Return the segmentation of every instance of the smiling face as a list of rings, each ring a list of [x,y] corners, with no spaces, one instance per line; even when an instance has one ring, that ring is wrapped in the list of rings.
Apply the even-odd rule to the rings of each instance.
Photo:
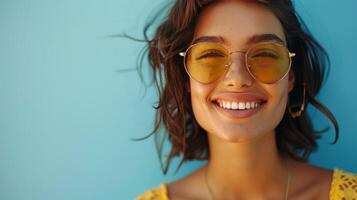
[[[269,9],[259,4],[246,1],[221,1],[205,8],[198,19],[193,40],[197,42],[201,42],[208,39],[221,44],[230,52],[237,52],[230,55],[232,63],[226,73],[211,83],[204,84],[190,78],[190,88],[193,111],[196,118],[201,127],[207,131],[210,136],[215,136],[221,139],[232,142],[244,142],[253,140],[269,134],[275,134],[274,130],[281,120],[284,114],[287,102],[288,93],[292,90],[294,82],[294,76],[292,71],[286,76],[278,82],[271,84],[266,84],[259,82],[252,77],[245,66],[244,53],[235,51],[245,51],[253,45],[262,42],[270,41],[273,42],[281,42],[286,46],[284,32],[279,21]]]

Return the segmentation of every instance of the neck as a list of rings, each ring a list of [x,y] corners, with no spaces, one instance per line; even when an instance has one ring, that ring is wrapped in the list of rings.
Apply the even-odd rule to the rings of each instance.
[[[231,143],[220,139],[209,133],[210,157],[206,169],[207,181],[215,197],[219,199],[243,199],[284,199],[283,196],[286,190],[287,172],[285,158],[279,155],[277,148],[275,137],[275,133],[270,133],[262,138],[252,141],[241,143]]]

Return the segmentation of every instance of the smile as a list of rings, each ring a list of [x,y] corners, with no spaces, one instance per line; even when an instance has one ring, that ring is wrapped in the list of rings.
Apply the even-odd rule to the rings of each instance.
[[[252,116],[258,113],[263,108],[266,103],[266,101],[262,100],[240,101],[232,101],[217,99],[217,100],[213,102],[213,104],[217,110],[217,111],[230,118],[247,118]]]
[[[255,109],[259,107],[263,102],[262,101],[258,101],[242,102],[227,101],[221,100],[217,100],[217,106],[218,104],[221,108],[235,110],[242,110]]]

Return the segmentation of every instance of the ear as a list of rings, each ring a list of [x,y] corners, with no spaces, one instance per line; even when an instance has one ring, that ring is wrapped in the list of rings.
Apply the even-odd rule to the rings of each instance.
[[[293,90],[295,82],[295,74],[293,70],[292,69],[289,71],[288,78],[288,89],[289,93]]]

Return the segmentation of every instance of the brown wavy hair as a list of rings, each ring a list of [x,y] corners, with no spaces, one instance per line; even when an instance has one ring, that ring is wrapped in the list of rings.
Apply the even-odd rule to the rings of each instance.
[[[183,60],[178,53],[186,50],[192,41],[197,20],[200,13],[206,6],[216,2],[215,0],[176,0],[159,11],[145,27],[143,33],[147,45],[140,55],[138,70],[142,70],[144,57],[148,58],[152,71],[153,82],[159,95],[159,100],[156,106],[156,117],[153,132],[140,140],[148,138],[154,134],[156,147],[163,173],[166,174],[170,164],[173,158],[182,154],[182,158],[176,170],[180,168],[184,161],[197,160],[205,160],[209,158],[209,149],[206,131],[199,125],[194,116],[191,103],[190,95],[185,86],[189,80],[183,65]],[[297,118],[292,118],[288,110],[289,106],[301,106],[303,99],[304,84],[306,87],[306,93],[305,106],[312,105],[326,116],[332,123],[335,129],[335,139],[332,144],[337,142],[339,134],[338,124],[332,113],[321,103],[316,99],[323,82],[327,78],[330,62],[327,52],[311,34],[301,18],[297,14],[291,0],[255,0],[258,4],[263,4],[274,13],[282,25],[287,41],[287,48],[297,54],[292,64],[292,68],[295,74],[295,83],[294,88],[289,94],[287,107],[283,118],[276,128],[276,136],[279,153],[287,155],[295,160],[307,162],[310,154],[317,149],[317,139],[321,138],[323,132],[327,131],[328,127],[321,130],[315,130],[307,111]],[[155,29],[154,37],[149,38],[149,29],[153,27],[155,22],[167,7],[170,7],[168,14]],[[163,154],[164,141],[168,138],[171,148],[165,160]]]

